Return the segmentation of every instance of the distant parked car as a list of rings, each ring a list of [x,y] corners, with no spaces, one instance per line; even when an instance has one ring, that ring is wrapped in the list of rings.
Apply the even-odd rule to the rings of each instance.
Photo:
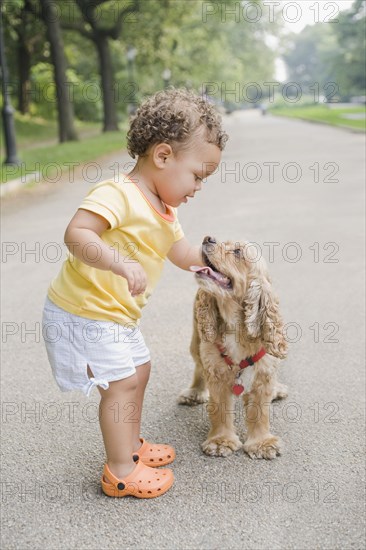
[[[366,104],[366,97],[365,95],[363,96],[354,96],[350,98],[350,102],[353,104],[362,104],[362,105]]]

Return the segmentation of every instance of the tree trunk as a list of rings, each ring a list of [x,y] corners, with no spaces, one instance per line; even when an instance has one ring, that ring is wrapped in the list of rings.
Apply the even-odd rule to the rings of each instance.
[[[18,110],[23,114],[29,113],[30,95],[30,91],[31,87],[30,82],[30,76],[31,60],[30,53],[25,40],[23,33],[17,34],[19,39],[17,52],[18,60]]]
[[[73,106],[70,100],[67,84],[66,71],[67,67],[62,36],[57,11],[53,0],[40,0],[42,8],[42,16],[47,28],[47,37],[50,44],[52,61],[54,69],[54,77],[56,89],[58,111],[59,133],[59,141],[62,142],[76,140],[77,136],[74,126],[74,113]]]
[[[108,40],[108,37],[94,29],[93,34],[98,53],[99,59],[103,100],[104,120],[103,131],[119,131],[116,105],[116,99],[118,96],[113,88],[114,78],[113,69]]]

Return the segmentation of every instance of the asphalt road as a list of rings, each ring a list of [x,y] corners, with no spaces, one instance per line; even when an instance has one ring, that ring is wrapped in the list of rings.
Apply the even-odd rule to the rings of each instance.
[[[143,434],[147,439],[169,443],[176,447],[175,486],[165,495],[155,500],[111,499],[101,494],[100,478],[105,456],[97,418],[98,393],[95,389],[90,400],[76,392],[61,394],[52,378],[40,332],[41,314],[48,284],[58,270],[65,255],[63,236],[66,225],[96,177],[110,177],[118,161],[122,171],[131,160],[125,153],[98,160],[104,173],[98,174],[95,166],[77,167],[73,179],[44,183],[3,201],[2,224],[3,255],[2,262],[2,541],[2,549],[205,549],[351,549],[364,547],[364,271],[364,136],[349,131],[241,111],[226,118],[225,124],[230,137],[219,172],[210,178],[194,201],[180,207],[180,220],[191,243],[199,243],[206,234],[221,239],[253,240],[267,259],[287,326],[290,353],[282,368],[281,380],[289,385],[289,397],[273,407],[273,432],[283,438],[284,454],[274,461],[253,461],[241,451],[225,459],[205,457],[199,448],[209,427],[205,406],[190,408],[176,405],[177,394],[189,384],[194,366],[189,354],[193,300],[196,288],[192,275],[167,263],[162,278],[145,311],[141,327],[152,355],[153,369],[144,405]],[[239,433],[243,439],[243,414],[238,406],[233,410]]]

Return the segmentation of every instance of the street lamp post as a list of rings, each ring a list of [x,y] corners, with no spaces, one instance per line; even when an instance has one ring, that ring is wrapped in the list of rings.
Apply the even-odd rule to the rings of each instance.
[[[4,162],[5,165],[19,165],[20,161],[17,157],[13,113],[14,111],[11,105],[8,88],[8,72],[5,54],[2,23],[2,13],[0,13],[0,61],[2,80],[3,107],[2,112],[4,128],[4,132],[6,151],[6,158]]]
[[[129,83],[133,84],[134,74],[134,61],[136,56],[138,52],[136,48],[129,46],[128,46],[126,55],[128,64],[127,63],[128,73],[128,77]],[[129,101],[127,107],[127,111],[129,116],[134,114],[136,109],[136,105]],[[129,97],[131,97],[130,94]]]
[[[165,68],[162,74],[162,76],[164,83],[164,87],[165,89],[168,88],[170,81],[171,76],[172,74],[170,69],[169,68]]]

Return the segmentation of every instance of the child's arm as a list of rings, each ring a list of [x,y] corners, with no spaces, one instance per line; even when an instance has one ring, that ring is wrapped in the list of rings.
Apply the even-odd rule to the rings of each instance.
[[[170,261],[181,269],[189,271],[189,267],[193,265],[204,266],[205,264],[202,259],[202,246],[192,246],[184,236],[183,238],[173,244],[167,256]]]
[[[66,229],[64,237],[64,242],[72,254],[81,261],[89,266],[103,270],[110,270],[117,275],[124,277],[128,282],[129,290],[133,296],[144,292],[146,288],[147,280],[145,272],[140,264],[136,261],[131,261],[125,262],[125,257],[118,254],[117,250],[106,245],[101,236],[110,226],[109,222],[103,217],[93,212],[79,208]],[[89,246],[91,243],[95,245],[96,251]]]

